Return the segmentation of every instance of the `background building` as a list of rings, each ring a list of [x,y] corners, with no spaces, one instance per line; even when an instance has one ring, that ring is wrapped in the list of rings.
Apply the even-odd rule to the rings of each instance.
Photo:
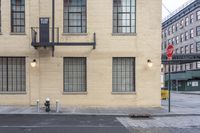
[[[0,47],[0,105],[35,105],[38,98],[42,104],[47,97],[51,98],[52,105],[58,99],[62,106],[74,105],[81,106],[146,106],[160,106],[160,60],[161,46],[160,48],[161,39],[160,35],[161,29],[161,0],[150,1],[142,0],[103,0],[55,0],[55,28],[54,32],[55,40],[55,48],[52,38],[52,28],[45,29],[45,26],[52,25],[52,0],[1,0],[1,24]],[[148,60],[153,61],[153,66],[150,70],[147,65]],[[96,38],[92,35],[96,32]]]
[[[175,54],[183,54],[200,53],[200,1],[198,0],[192,0],[189,4],[178,10],[168,17],[165,20],[162,24],[162,53],[165,54],[166,52],[166,48],[168,44],[173,44],[175,48]],[[200,64],[199,62],[195,62],[193,63],[181,64],[173,65],[171,66],[172,76],[172,87],[174,90],[185,91],[193,91],[200,90]],[[167,87],[168,79],[168,66],[165,66],[165,77],[166,85]]]

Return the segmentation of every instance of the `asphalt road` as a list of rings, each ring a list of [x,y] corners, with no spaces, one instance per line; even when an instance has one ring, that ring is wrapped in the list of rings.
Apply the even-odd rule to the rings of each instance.
[[[46,115],[0,115],[0,133],[131,133],[113,116],[71,116],[73,115],[68,116],[64,116]]]

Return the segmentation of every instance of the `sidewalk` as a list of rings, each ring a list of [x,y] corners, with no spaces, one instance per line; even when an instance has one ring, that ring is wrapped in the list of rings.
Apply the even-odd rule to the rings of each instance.
[[[167,112],[164,109],[160,108],[131,108],[113,107],[80,107],[74,106],[62,108],[59,109],[59,112],[56,112],[54,107],[50,108],[52,109],[50,113],[46,113],[45,110],[45,108],[40,108],[40,112],[37,112],[37,107],[35,106],[0,106],[0,114],[44,114],[63,115],[103,115],[122,116],[127,116],[131,114],[142,115],[147,114],[149,115],[162,114]]]
[[[86,107],[76,106],[62,107],[62,104],[58,114],[55,110],[55,106],[51,105],[51,107],[52,111],[50,113],[46,113],[44,107],[40,108],[40,112],[37,112],[37,107],[35,106],[0,106],[0,114],[42,114],[63,115],[99,115],[128,116],[131,114],[138,116],[148,115],[155,116],[200,116],[200,96],[196,94],[200,94],[196,91],[195,94],[196,95],[186,93],[188,94],[178,93],[172,92],[171,97],[171,111],[172,112],[168,113],[168,100],[162,101],[161,100],[162,106],[163,107],[157,108],[140,108],[134,107],[136,108],[116,107]]]

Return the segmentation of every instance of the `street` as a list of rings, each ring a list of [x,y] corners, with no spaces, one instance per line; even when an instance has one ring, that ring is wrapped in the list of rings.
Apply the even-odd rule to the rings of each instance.
[[[129,133],[129,131],[121,124],[120,123],[115,117],[111,116],[77,116],[69,115],[71,116],[55,115],[0,115],[0,133]]]

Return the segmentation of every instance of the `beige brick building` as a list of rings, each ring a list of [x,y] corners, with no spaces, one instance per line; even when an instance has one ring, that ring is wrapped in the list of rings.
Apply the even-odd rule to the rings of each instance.
[[[45,40],[40,40],[42,35],[49,35],[45,32],[41,34],[32,27],[39,27],[39,18],[45,17],[49,18],[50,26],[52,25],[52,0],[1,0],[1,24],[0,47],[0,105],[35,105],[38,99],[42,104],[48,96],[54,105],[56,99],[60,101],[61,106],[77,105],[80,106],[114,106],[145,107],[160,106],[160,67],[161,39],[160,35],[161,31],[161,0],[130,0],[55,0],[55,27],[59,27],[55,29],[55,42],[64,44],[84,44],[87,46],[54,46],[54,56],[52,56],[52,47],[48,44],[43,42],[46,46],[39,45]],[[39,41],[38,48],[34,48],[31,44],[35,36]],[[96,32],[96,49],[86,43],[93,44],[93,33]],[[153,67],[149,68],[147,64],[148,59],[153,62]],[[48,28],[50,34],[49,43],[52,40],[51,33],[52,28]],[[36,61],[36,66],[32,67],[30,62]]]

